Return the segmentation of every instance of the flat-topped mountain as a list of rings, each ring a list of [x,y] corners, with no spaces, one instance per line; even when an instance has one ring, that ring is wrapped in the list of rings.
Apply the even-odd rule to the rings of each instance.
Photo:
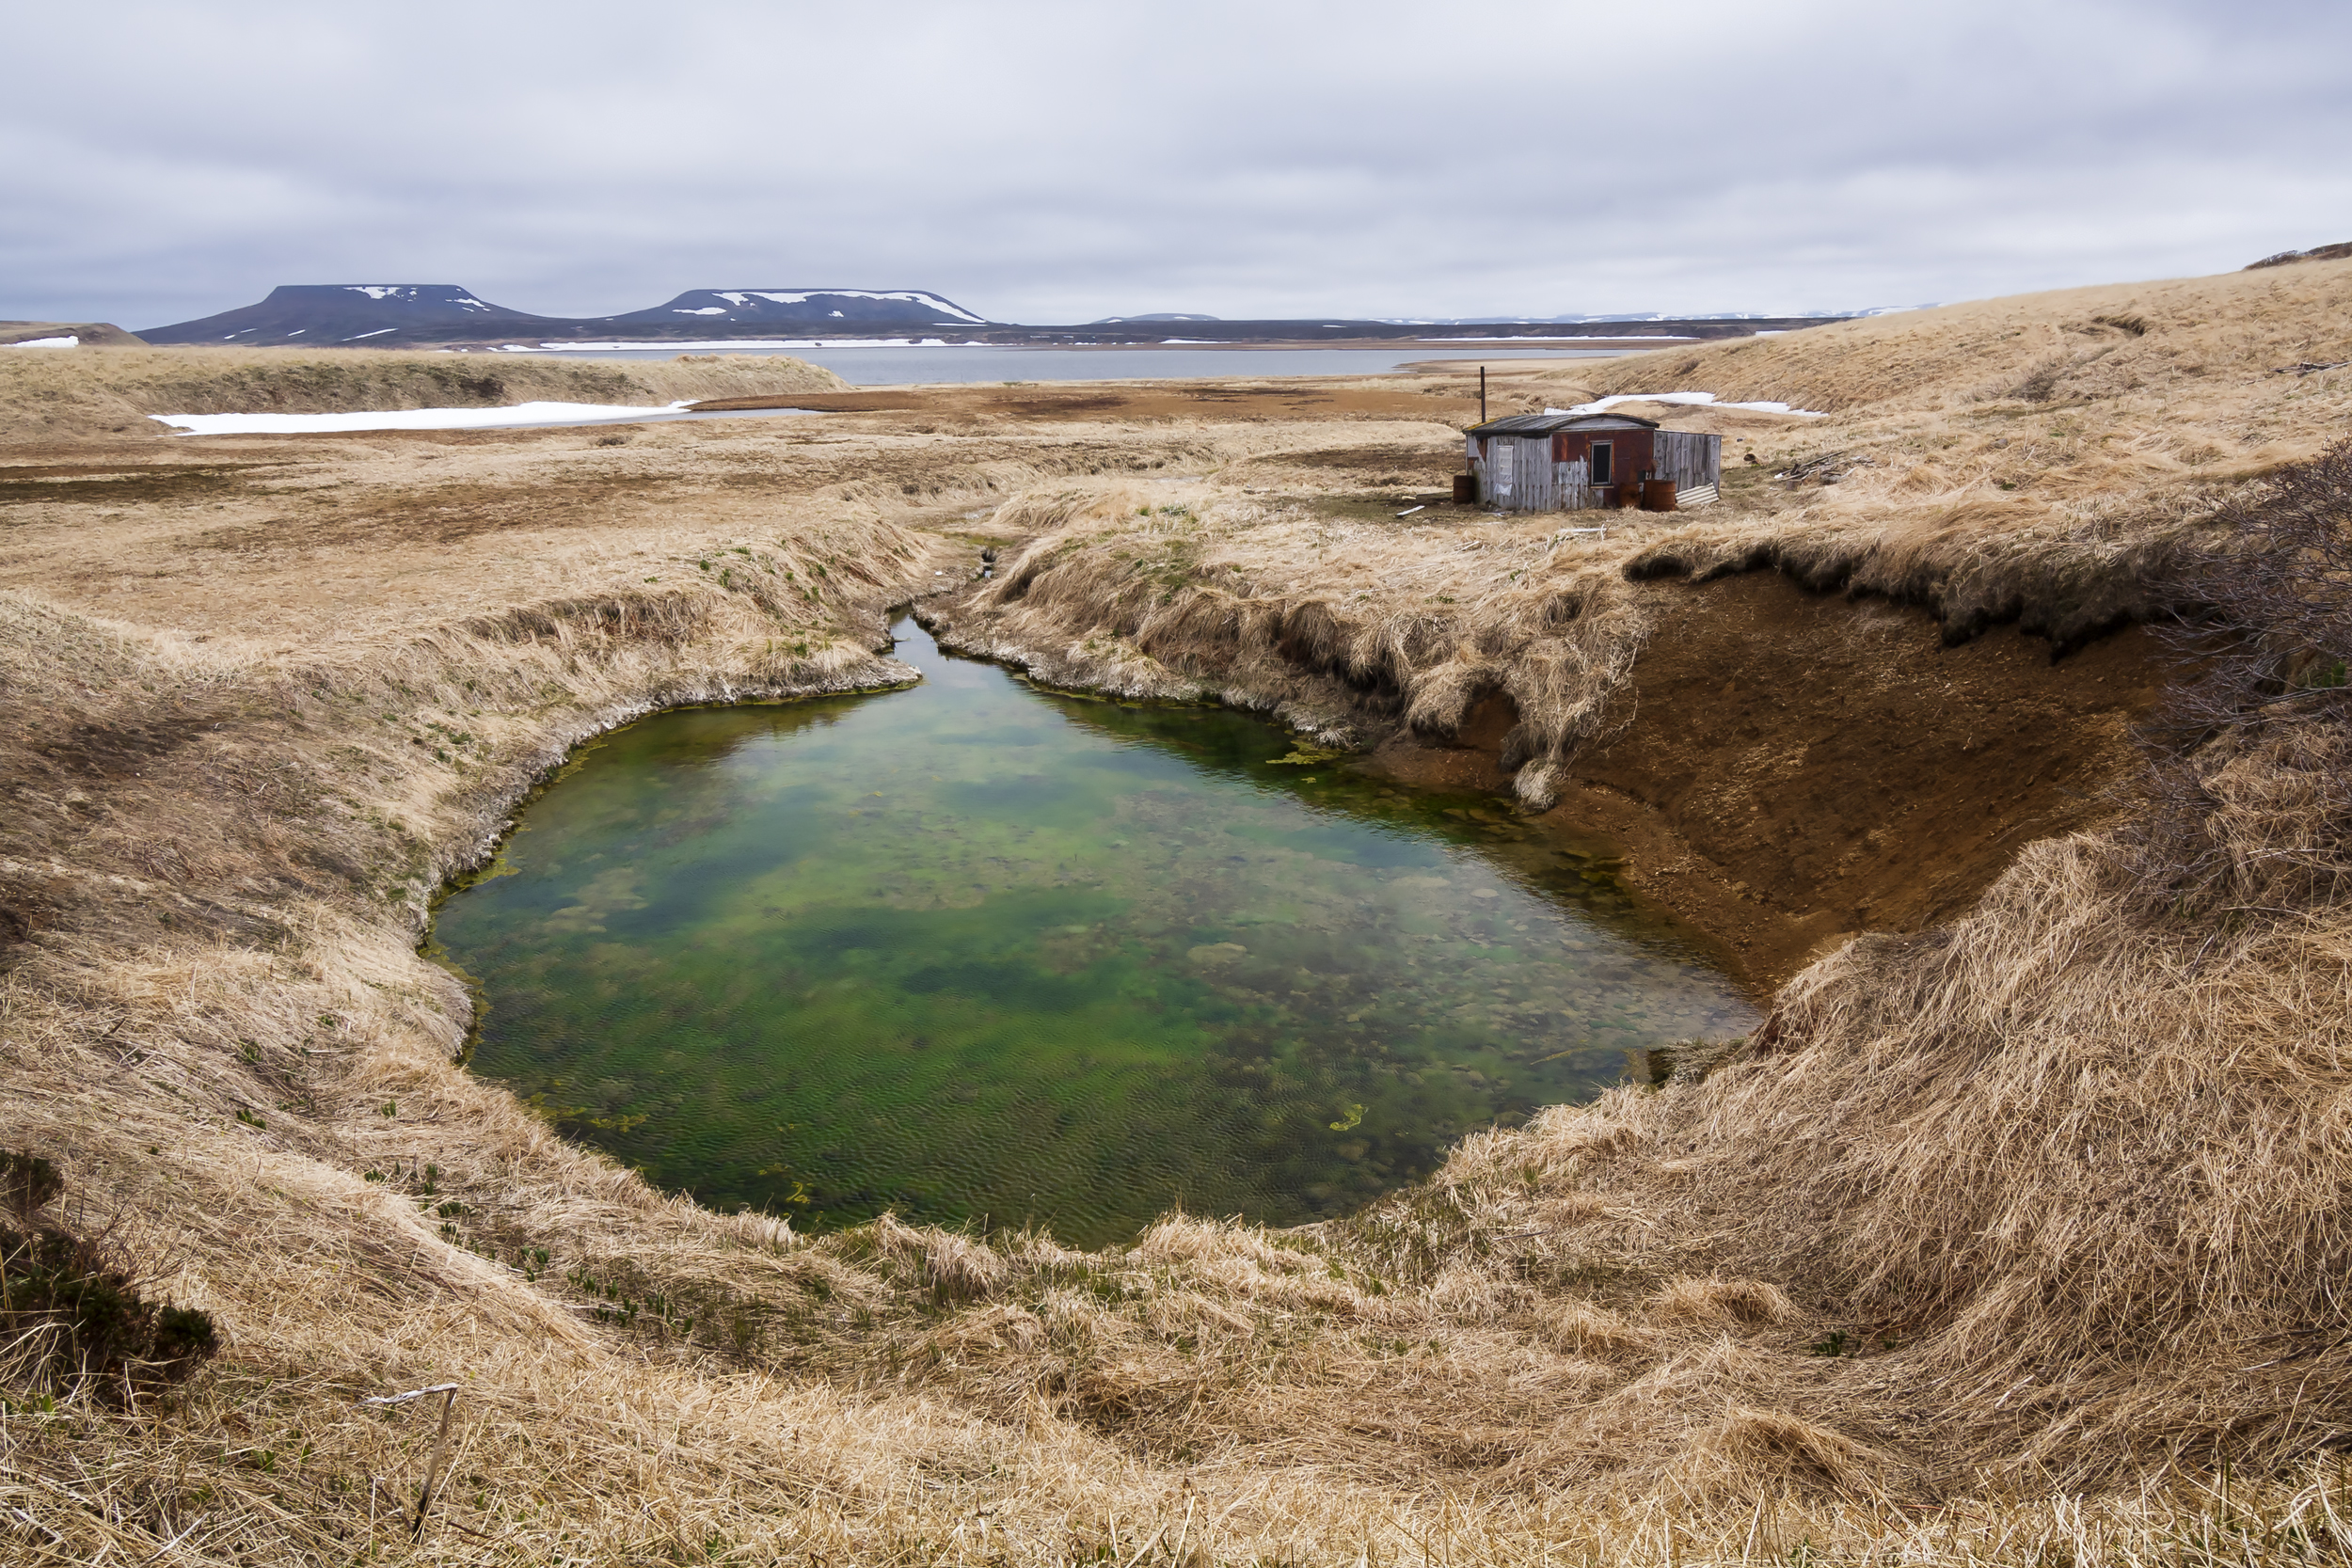
[[[659,307],[598,320],[598,326],[707,327],[722,325],[754,325],[811,330],[935,326],[973,326],[988,325],[985,319],[928,290],[876,291],[847,288],[797,290],[772,289],[691,290]]]
[[[280,285],[260,303],[195,320],[145,330],[137,334],[151,343],[328,344],[365,342],[372,346],[393,346],[405,341],[478,335],[506,327],[533,331],[566,325],[561,318],[543,318],[489,303],[456,285]]]

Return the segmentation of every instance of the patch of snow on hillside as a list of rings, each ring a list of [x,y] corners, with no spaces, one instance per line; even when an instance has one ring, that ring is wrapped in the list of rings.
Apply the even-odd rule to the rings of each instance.
[[[721,315],[728,314],[724,307],[707,307],[706,308],[674,308],[674,313],[690,314],[701,316]]]
[[[397,327],[385,327],[358,335],[342,341],[346,342],[355,341],[399,330]]]
[[[34,348],[44,349],[73,348],[79,345],[78,336],[70,335],[24,341],[4,346],[15,348]]]
[[[188,436],[245,434],[315,434],[402,430],[512,429],[650,422],[808,412],[793,409],[696,412],[687,401],[654,408],[557,402],[536,402],[501,407],[418,409],[320,414],[253,414],[246,413],[152,415],[148,417]]]
[[[402,296],[409,292],[402,286],[345,286],[352,292],[358,292],[367,294],[372,300],[382,301],[388,297]]]
[[[984,325],[983,319],[950,304],[938,296],[921,291],[891,291],[882,292],[848,289],[835,289],[792,293],[752,291],[757,296],[782,305],[805,304],[816,298],[853,298],[921,304],[960,320]]]
[[[1604,397],[1594,402],[1568,408],[1546,408],[1546,415],[1589,415],[1602,413],[1618,404],[1640,402],[1727,408],[1812,418],[1829,417],[1825,412],[1799,409],[1781,402],[1718,403],[1716,394],[1710,392],[1681,391],[1659,394],[1622,394]]]

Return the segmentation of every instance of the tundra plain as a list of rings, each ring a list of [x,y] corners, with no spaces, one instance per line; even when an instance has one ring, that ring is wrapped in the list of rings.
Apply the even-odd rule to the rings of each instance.
[[[2344,1065],[2352,1036],[2344,689],[2304,636],[2258,703],[2197,706],[2208,669],[2337,615],[2320,553],[2313,622],[2232,622],[2214,585],[2283,506],[2328,516],[2327,455],[2352,416],[2352,262],[2318,261],[2217,278],[2074,291],[1493,376],[1500,412],[1684,388],[1831,411],[1824,420],[1633,404],[1629,411],[1726,435],[1724,500],[1691,514],[1498,518],[1420,504],[1458,465],[1474,372],[1317,382],[827,390],[780,360],[630,367],[616,401],[787,399],[820,416],[610,430],[163,438],[136,428],[143,413],[352,407],[576,396],[598,366],[496,366],[547,382],[451,391],[428,356],[75,349],[0,359],[0,1059],[10,1147],[55,1162],[64,1194],[14,1223],[71,1232],[145,1295],[212,1313],[223,1347],[183,1380],[85,1376],[58,1320],[8,1310],[0,1536],[23,1561],[1921,1561],[2317,1562],[2352,1547],[2340,1445],[2352,1429]],[[1667,1078],[1468,1139],[1438,1176],[1347,1220],[1285,1232],[1176,1213],[1106,1252],[881,1223],[819,1238],[656,1192],[465,1070],[466,988],[416,953],[435,890],[485,860],[517,802],[583,738],[655,707],[892,686],[884,617],[910,601],[945,640],[1071,688],[1232,701],[1394,777],[1485,787],[1534,820],[1616,838],[1631,882],[1715,933],[1771,1016],[1747,1040],[1692,1042]],[[359,1399],[453,1382],[446,1450],[434,1401],[369,1408]],[[2196,660],[2168,625],[2226,633]]]

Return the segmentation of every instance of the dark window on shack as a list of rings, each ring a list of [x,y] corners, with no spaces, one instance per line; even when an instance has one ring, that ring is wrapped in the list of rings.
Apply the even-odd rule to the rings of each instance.
[[[1596,485],[1607,484],[1613,482],[1612,465],[1613,448],[1609,441],[1595,441],[1592,445],[1591,451],[1589,483]]]

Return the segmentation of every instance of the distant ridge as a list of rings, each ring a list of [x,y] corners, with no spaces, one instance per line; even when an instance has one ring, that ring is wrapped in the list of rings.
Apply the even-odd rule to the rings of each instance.
[[[2308,250],[2280,252],[2249,264],[2244,270],[2254,270],[2305,261],[2352,259],[2352,241],[2317,246]]]
[[[1072,325],[1026,325],[992,321],[932,291],[914,289],[805,288],[694,289],[654,308],[594,318],[540,316],[492,303],[455,284],[313,284],[278,286],[259,303],[138,333],[150,343],[392,348],[425,346],[481,348],[618,344],[644,346],[754,339],[809,340],[942,337],[949,341],[1030,345],[1160,343],[1173,325],[1188,342],[1304,342],[1496,341],[1520,337],[1553,343],[1565,338],[1706,339],[1808,326],[1840,316],[1772,317],[1740,313],[1682,317],[1643,315],[1352,320],[1328,317],[1279,320],[1233,320],[1185,312],[1153,312]]]

